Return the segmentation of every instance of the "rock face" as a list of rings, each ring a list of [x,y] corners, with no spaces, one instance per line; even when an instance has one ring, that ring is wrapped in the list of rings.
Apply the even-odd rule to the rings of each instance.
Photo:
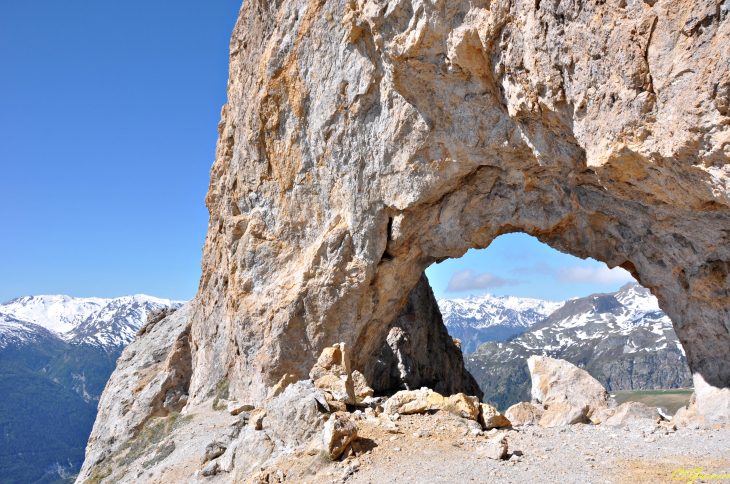
[[[135,340],[126,347],[117,362],[117,366],[99,402],[99,410],[86,451],[86,458],[79,477],[81,483],[90,470],[125,442],[135,437],[150,418],[166,416],[173,412],[179,412],[187,402],[192,365],[189,340],[190,324],[190,304],[186,304],[168,317],[159,321],[145,332],[144,336]]]
[[[310,372],[310,376],[314,382],[315,387],[322,390],[330,393],[335,400],[347,404],[355,404],[355,392],[350,363],[344,344],[339,343],[323,350],[317,362]]]
[[[532,399],[542,405],[546,411],[541,418],[539,424],[544,427],[550,427],[580,423],[586,423],[597,419],[600,412],[615,405],[602,385],[585,371],[566,361],[547,357],[533,356],[528,359],[528,366],[532,380]]]
[[[438,2],[349,0],[268,2],[245,0],[231,40],[230,77],[206,202],[210,215],[199,289],[190,310],[192,373],[189,387],[190,405],[202,404],[216,393],[225,379],[234,398],[260,405],[285,374],[304,380],[323,348],[342,341],[352,350],[352,364],[373,386],[390,332],[428,265],[488,245],[501,233],[523,231],[559,250],[626,268],[659,299],[660,306],[672,320],[694,376],[715,389],[730,388],[730,292],[728,288],[730,169],[728,108],[730,101],[727,6],[717,1],[544,2],[512,0]],[[109,409],[118,406],[107,399],[101,406],[97,428],[119,426],[120,437],[134,422],[113,422]],[[127,376],[118,371],[107,389],[112,394]],[[464,385],[459,373],[443,383],[453,389]],[[89,453],[102,452],[92,440]]]
[[[425,269],[432,263],[486,246],[501,233],[523,231],[562,251],[624,267],[657,296],[685,348],[690,369],[714,387],[730,387],[730,331],[728,171],[728,101],[730,82],[725,50],[728,43],[726,12],[717,1],[697,2],[591,2],[555,3],[501,0],[457,3],[344,1],[322,3],[302,1],[275,3],[244,2],[232,37],[228,97],[219,126],[220,135],[206,203],[211,213],[191,334],[195,345],[191,398],[203,402],[222,378],[230,378],[232,394],[261,401],[284,373],[304,378],[322,348],[342,340],[352,349],[352,365],[372,383],[389,332]]]
[[[412,389],[426,386],[441,394],[450,395],[461,392],[481,398],[483,394],[474,378],[465,368],[461,349],[450,335],[443,322],[438,305],[424,273],[416,285],[409,293],[405,305],[396,319],[392,322],[380,354],[373,367],[366,367],[363,371],[370,370],[372,389],[382,392],[394,389]]]

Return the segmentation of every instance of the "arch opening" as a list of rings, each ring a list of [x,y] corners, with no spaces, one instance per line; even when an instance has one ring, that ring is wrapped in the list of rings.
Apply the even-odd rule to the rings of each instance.
[[[426,270],[449,334],[460,340],[466,366],[484,392],[483,401],[492,404],[501,411],[518,402],[530,400],[530,379],[526,361],[531,355],[543,355],[566,360],[587,371],[619,398],[648,398],[661,404],[666,414],[673,414],[679,406],[689,404],[692,381],[684,352],[668,316],[661,311],[656,298],[627,272],[619,268],[610,269],[604,264],[589,259],[584,261],[552,249],[529,236],[514,233],[497,237],[487,249],[469,251],[459,259],[449,259]],[[634,392],[673,389],[668,393]]]

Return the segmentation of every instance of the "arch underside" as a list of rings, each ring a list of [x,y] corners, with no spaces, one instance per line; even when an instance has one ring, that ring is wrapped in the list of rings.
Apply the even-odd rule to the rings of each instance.
[[[705,28],[678,38],[676,25],[692,11],[693,2],[674,2],[674,8],[637,2],[625,8],[574,1],[536,7],[534,2],[383,2],[301,2],[245,3],[233,35],[228,103],[223,109],[218,147],[206,201],[211,215],[203,259],[203,274],[193,313],[191,398],[199,402],[210,396],[219,380],[230,379],[232,394],[263,401],[269,388],[286,375],[305,378],[322,348],[342,341],[352,347],[353,365],[372,382],[387,381],[383,367],[407,360],[387,341],[394,328],[411,324],[410,339],[430,348],[433,358],[415,357],[422,380],[454,390],[471,387],[438,314],[434,314],[421,278],[428,265],[488,245],[500,234],[522,231],[563,252],[625,268],[656,296],[673,322],[693,373],[716,388],[730,388],[730,296],[728,292],[730,217],[727,201],[726,107],[715,102],[728,64],[720,62],[729,24],[710,15]],[[679,65],[693,65],[692,74],[672,71]],[[405,384],[395,376],[381,387]],[[714,65],[711,76],[701,69]]]

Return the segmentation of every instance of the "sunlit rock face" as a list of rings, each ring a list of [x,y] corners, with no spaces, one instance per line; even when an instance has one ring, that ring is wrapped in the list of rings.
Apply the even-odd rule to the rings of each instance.
[[[306,376],[321,348],[342,341],[352,348],[353,366],[371,380],[389,330],[426,266],[488,244],[499,234],[521,230],[562,251],[627,268],[658,297],[685,348],[691,369],[714,387],[730,386],[730,342],[728,168],[730,141],[727,1],[606,1],[334,1],[244,2],[232,39],[228,105],[223,107],[219,141],[206,202],[211,214],[192,326],[194,368],[190,398],[204,400],[220,380],[229,377],[233,394],[259,401],[284,374]]]
[[[199,291],[190,306],[165,319],[127,348],[106,388],[79,483],[152,417],[201,405],[225,391],[228,398],[261,406],[276,383],[306,379],[323,348],[345,342],[354,369],[374,388],[440,384],[443,392],[469,391],[475,385],[447,334],[423,272],[431,264],[490,244],[500,233],[525,232],[561,251],[627,269],[658,298],[661,309],[671,318],[695,377],[699,412],[730,415],[730,302],[728,272],[730,257],[730,117],[730,84],[728,0],[484,1],[246,0],[231,39],[230,78],[206,203],[210,213]],[[382,373],[384,360],[393,372]]]

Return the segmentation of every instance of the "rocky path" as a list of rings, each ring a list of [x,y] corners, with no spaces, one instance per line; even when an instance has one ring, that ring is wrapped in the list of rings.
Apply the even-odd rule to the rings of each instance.
[[[270,475],[269,482],[279,482],[277,475],[284,476],[283,482],[294,482],[310,484],[331,483],[373,484],[406,482],[454,484],[476,482],[534,483],[551,482],[588,484],[593,483],[633,483],[672,482],[671,475],[677,468],[694,469],[700,466],[706,472],[721,474],[730,472],[730,427],[695,429],[685,428],[667,431],[659,426],[629,429],[609,429],[591,425],[577,425],[548,429],[531,426],[525,428],[485,432],[481,435],[473,435],[467,422],[446,412],[439,412],[433,415],[400,416],[394,423],[398,426],[395,434],[388,430],[390,426],[388,417],[364,419],[357,422],[359,439],[364,451],[362,455],[335,462],[302,454],[282,459],[266,468]],[[499,433],[507,435],[510,457],[506,460],[478,458],[480,446],[489,438]],[[344,479],[343,474],[355,467],[356,471]],[[710,482],[697,478],[694,482]],[[688,482],[684,479],[673,482]]]

